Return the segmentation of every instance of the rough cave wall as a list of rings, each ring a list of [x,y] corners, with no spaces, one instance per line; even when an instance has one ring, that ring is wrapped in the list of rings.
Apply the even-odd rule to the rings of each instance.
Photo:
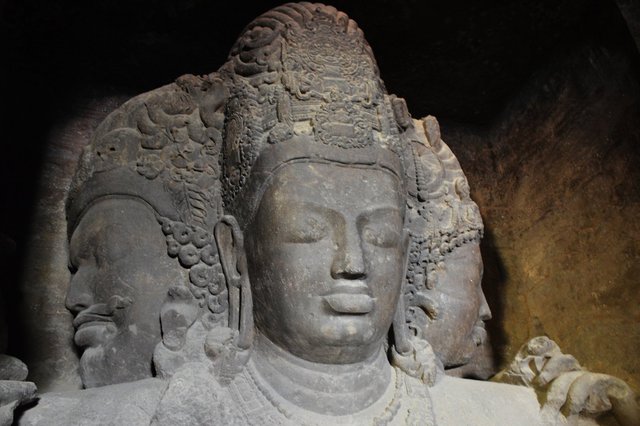
[[[625,378],[637,388],[640,384],[640,362],[636,354],[640,344],[640,227],[637,218],[640,213],[640,107],[637,75],[628,60],[615,49],[584,46],[535,76],[523,92],[506,109],[498,121],[488,129],[469,130],[456,125],[443,125],[443,132],[473,186],[473,196],[481,208],[487,231],[483,246],[485,265],[484,288],[489,297],[494,319],[489,324],[494,345],[502,358],[510,359],[525,340],[537,335],[548,335],[591,370],[605,372]]]
[[[435,115],[441,122],[443,137],[461,161],[488,229],[483,245],[486,278],[483,283],[494,317],[489,325],[496,362],[478,361],[485,375],[511,358],[521,343],[538,334],[548,334],[590,369],[621,376],[640,390],[640,376],[637,351],[640,347],[639,186],[640,105],[638,48],[627,26],[637,29],[638,16],[627,0],[619,0],[625,19],[613,1],[587,0],[446,3],[411,0],[331,1],[360,24],[374,50],[389,91],[406,98],[413,116]],[[7,142],[0,167],[1,197],[9,202],[0,211],[3,287],[8,314],[8,352],[26,360],[41,390],[78,388],[77,357],[71,342],[70,315],[63,306],[68,278],[63,201],[80,149],[102,118],[128,97],[163,85],[184,73],[206,73],[218,68],[243,25],[280,1],[219,3],[207,0],[118,2],[80,6],[69,0],[54,2],[8,0],[0,2],[2,39],[9,41],[5,56],[10,66],[2,69],[2,124]]]

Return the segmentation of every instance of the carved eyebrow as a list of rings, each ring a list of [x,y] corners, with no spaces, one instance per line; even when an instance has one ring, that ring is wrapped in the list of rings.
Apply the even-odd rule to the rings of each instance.
[[[359,215],[359,217],[369,217],[377,215],[382,215],[397,214],[402,219],[402,210],[396,207],[388,206],[383,206],[381,207],[374,207],[366,210]]]
[[[309,209],[316,213],[319,213],[328,217],[342,216],[339,212],[326,206],[312,201],[306,200],[294,200],[287,203],[288,204],[285,209],[287,210],[298,207]]]

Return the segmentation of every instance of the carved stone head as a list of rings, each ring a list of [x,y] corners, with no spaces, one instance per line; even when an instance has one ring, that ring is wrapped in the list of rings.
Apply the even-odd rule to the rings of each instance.
[[[477,205],[470,199],[469,186],[457,160],[441,139],[437,121],[432,116],[422,119],[422,129],[426,145],[412,144],[411,154],[414,161],[409,162],[410,173],[417,179],[409,184],[409,227],[413,236],[407,278],[407,290],[405,296],[408,325],[414,335],[426,339],[445,367],[452,367],[468,363],[477,348],[486,337],[484,321],[490,319],[491,315],[481,285],[483,267],[479,246],[483,231],[483,226]]]
[[[482,333],[482,320],[489,316],[480,287],[481,261],[477,247],[484,227],[459,164],[441,138],[436,119],[412,120],[403,100],[387,94],[370,49],[357,25],[332,7],[306,4],[288,4],[263,14],[245,29],[220,72],[230,84],[231,92],[225,113],[222,183],[225,212],[234,216],[237,230],[226,232],[220,255],[233,261],[222,268],[236,272],[238,261],[246,267],[254,304],[255,324],[260,332],[292,353],[315,361],[348,362],[379,345],[396,309],[394,344],[404,354],[428,346],[423,339],[429,340],[446,365],[458,364],[468,359],[468,347],[476,347]],[[411,234],[406,286],[396,284],[397,273],[404,268],[405,236]],[[365,227],[375,209],[380,216],[379,227]],[[400,215],[386,217],[381,212],[391,205]],[[385,281],[393,286],[379,293],[376,285]],[[235,243],[235,259],[230,248]]]
[[[367,357],[382,347],[393,322],[393,342],[398,354],[430,353],[425,337],[439,345],[462,345],[437,338],[468,319],[465,315],[447,317],[448,328],[437,328],[438,296],[433,289],[455,288],[444,284],[452,275],[463,277],[480,271],[479,257],[446,269],[447,256],[455,247],[480,241],[482,224],[457,161],[440,138],[435,119],[412,120],[402,99],[387,94],[370,48],[357,25],[344,14],[329,6],[304,3],[279,6],[256,19],[245,29],[220,71],[205,77],[183,76],[175,83],[138,96],[108,116],[87,147],[72,187],[67,208],[73,276],[66,305],[75,314],[76,342],[82,349],[82,378],[86,387],[150,377],[152,353],[157,372],[167,376],[189,359],[200,359],[203,346],[210,359],[247,357],[254,328],[285,351],[313,362],[347,363]],[[406,362],[402,364],[420,377],[421,362]],[[233,377],[235,369],[218,368],[223,376]]]
[[[404,228],[406,199],[403,153],[406,143],[393,110],[400,101],[386,94],[372,54],[359,28],[344,14],[324,5],[290,4],[276,8],[255,20],[241,35],[221,73],[234,83],[226,110],[222,182],[225,211],[237,220],[224,222],[216,229],[223,268],[228,277],[244,261],[250,284],[256,330],[286,351],[309,361],[333,364],[354,363],[379,351],[387,337],[401,292],[408,238]]]
[[[152,358],[155,346],[161,341],[160,318],[161,308],[171,287],[189,285],[202,294],[202,287],[223,288],[212,233],[219,203],[213,203],[219,189],[216,143],[220,141],[220,134],[215,132],[216,121],[221,122],[216,103],[225,96],[216,93],[216,81],[186,76],[173,84],[136,97],[111,114],[101,125],[85,150],[73,182],[67,205],[71,279],[66,301],[67,308],[74,314],[75,343],[82,350],[80,374],[85,387],[93,387],[151,377],[153,373]],[[213,306],[225,306],[214,300],[206,300]]]

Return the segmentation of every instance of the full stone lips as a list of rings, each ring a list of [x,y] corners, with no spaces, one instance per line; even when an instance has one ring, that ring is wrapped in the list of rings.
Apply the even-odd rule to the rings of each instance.
[[[113,320],[113,316],[117,310],[127,308],[133,301],[129,298],[114,295],[110,297],[107,303],[100,303],[92,305],[79,313],[73,321],[73,325],[76,330],[74,337],[74,342],[80,347],[86,347],[99,345],[111,334],[116,333],[116,326]]]
[[[74,327],[78,330],[89,326],[96,325],[96,323],[100,323],[113,322],[111,318],[112,315],[105,315],[94,313],[80,313],[73,321]]]
[[[341,314],[366,314],[372,311],[375,303],[376,299],[371,296],[369,289],[363,282],[357,282],[353,283],[341,283],[336,285],[329,294],[322,297],[332,310]]]
[[[74,341],[80,348],[96,346],[102,343],[109,333],[115,332],[116,327],[111,315],[105,315],[88,312],[82,312],[74,319],[73,324],[76,329],[76,332],[74,336]],[[90,308],[85,311],[89,311]]]

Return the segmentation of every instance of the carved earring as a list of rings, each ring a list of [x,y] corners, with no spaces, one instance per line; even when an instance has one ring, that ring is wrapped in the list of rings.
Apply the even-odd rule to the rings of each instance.
[[[213,371],[221,384],[228,384],[248,361],[254,333],[252,299],[246,258],[242,233],[236,219],[232,216],[225,215],[221,218],[214,228],[214,234],[223,271],[227,284],[229,299],[229,311],[228,326],[214,328],[208,333],[205,344],[205,351],[207,355],[213,362]]]
[[[404,294],[401,294],[399,300],[393,324],[394,344],[391,349],[391,356],[392,364],[399,368],[407,374],[420,380],[424,383],[430,386],[436,383],[444,374],[444,367],[433,351],[432,347],[425,339],[415,336],[409,336],[404,303]]]
[[[403,277],[401,289],[402,289],[395,312],[393,323],[394,344],[391,348],[391,356],[392,364],[399,368],[407,374],[411,376],[419,379],[427,385],[434,385],[444,374],[444,369],[442,364],[436,356],[430,344],[425,339],[415,336],[409,336],[404,299],[404,287],[405,281]],[[405,274],[402,276],[405,277],[407,268],[405,263]],[[407,242],[407,254],[409,245]]]
[[[392,325],[393,329],[394,343],[395,351],[401,354],[407,354],[411,352],[412,346],[408,336],[405,306],[404,301],[404,285],[403,285],[396,309]]]
[[[215,237],[222,267],[227,283],[229,295],[229,320],[228,327],[239,332],[235,344],[241,349],[248,349],[251,345],[253,338],[253,321],[252,300],[243,236],[237,221],[233,216],[225,215],[219,221],[214,230]]]
[[[405,285],[405,278],[407,273],[409,248],[410,248],[411,240],[410,234],[405,229],[404,242],[404,265],[401,285],[400,286],[400,294],[396,308],[392,325],[393,329],[394,341],[395,350],[400,354],[406,354],[410,352],[412,347],[407,334],[407,328],[406,313],[404,301]]]

